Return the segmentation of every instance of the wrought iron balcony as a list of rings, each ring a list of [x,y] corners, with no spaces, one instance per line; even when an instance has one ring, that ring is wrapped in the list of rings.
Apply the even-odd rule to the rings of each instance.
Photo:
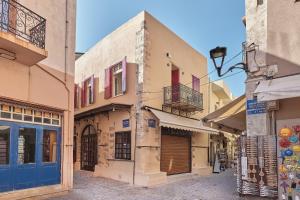
[[[172,86],[164,87],[164,106],[167,106],[173,109],[175,109],[179,111],[190,112],[200,111],[203,110],[203,95],[199,92],[185,85],[181,84],[177,84]]]
[[[22,39],[33,44],[41,49],[45,49],[45,43],[46,23],[45,19],[34,12],[13,0],[0,0],[0,31],[9,33],[13,34]]]

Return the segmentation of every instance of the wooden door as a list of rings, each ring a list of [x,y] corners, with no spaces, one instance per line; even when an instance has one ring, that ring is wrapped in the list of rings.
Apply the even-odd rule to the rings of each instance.
[[[95,167],[95,166],[97,163],[97,135],[94,128],[91,126],[89,126],[84,129],[81,139],[81,169],[90,171],[94,171]]]

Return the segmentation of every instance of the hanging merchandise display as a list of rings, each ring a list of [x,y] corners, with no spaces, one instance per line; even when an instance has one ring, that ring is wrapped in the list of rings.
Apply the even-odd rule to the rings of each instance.
[[[294,120],[289,120],[287,121],[283,121],[277,122],[278,126],[278,131],[277,129],[278,135],[278,163],[280,164],[278,170],[278,181],[279,181],[278,185],[279,199],[282,200],[299,200],[300,194],[300,142],[299,138],[300,134],[299,124],[300,121]]]
[[[244,194],[260,196],[265,197],[277,197],[277,162],[276,145],[277,141],[276,136],[250,136],[252,137],[241,136],[239,139],[239,159],[237,165],[237,177],[238,191],[240,194]],[[285,172],[285,167],[281,169]],[[282,177],[283,179],[286,177]],[[247,172],[247,174],[244,173]]]

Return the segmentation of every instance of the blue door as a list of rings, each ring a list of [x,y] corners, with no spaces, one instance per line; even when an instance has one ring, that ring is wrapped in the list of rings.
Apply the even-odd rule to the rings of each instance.
[[[61,144],[60,128],[11,122],[6,122],[0,121],[0,191],[5,191],[23,189],[60,183],[60,142]]]

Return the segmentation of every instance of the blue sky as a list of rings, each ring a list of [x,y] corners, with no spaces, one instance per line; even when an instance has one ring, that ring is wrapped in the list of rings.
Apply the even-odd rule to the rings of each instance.
[[[245,41],[245,28],[241,20],[245,13],[244,4],[244,0],[159,0],[77,0],[77,31],[76,52],[85,52],[98,41],[128,20],[143,10],[147,11],[168,27],[192,46],[208,58],[208,72],[214,69],[212,62],[209,58],[209,50],[217,46],[227,46],[227,60],[231,58],[242,50],[242,42]],[[244,91],[245,72],[243,72],[224,79],[232,91],[235,96],[243,95]],[[241,61],[242,58],[239,56],[227,65],[227,67]],[[210,75],[212,81],[219,78],[215,72]],[[238,72],[234,71],[225,76]]]

